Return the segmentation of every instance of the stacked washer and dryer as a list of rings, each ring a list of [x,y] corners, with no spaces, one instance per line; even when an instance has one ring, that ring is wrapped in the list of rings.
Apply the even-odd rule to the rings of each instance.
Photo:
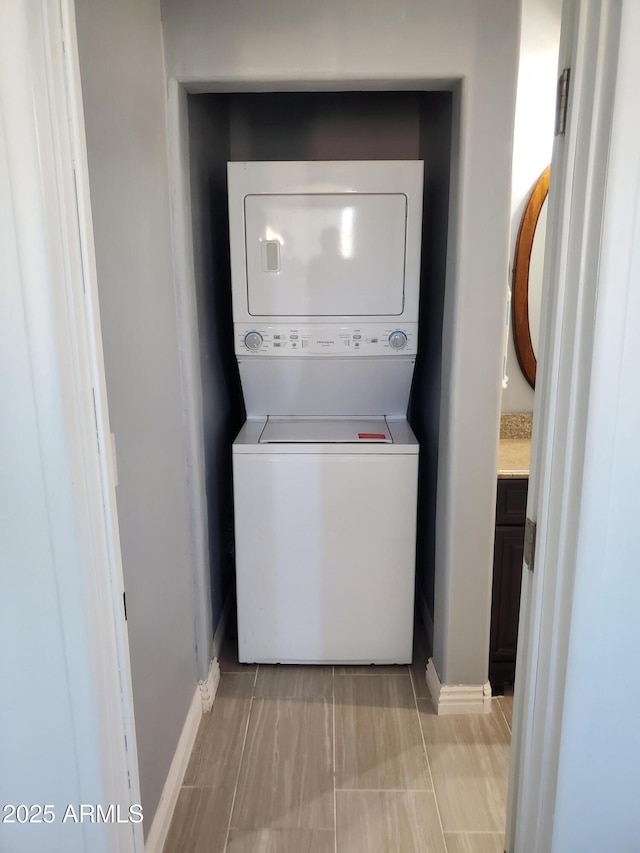
[[[418,445],[406,418],[417,349],[423,173],[422,161],[238,162],[228,164],[230,243],[235,350],[248,418],[233,445],[233,464],[239,657],[240,662],[287,663],[397,664],[411,662],[414,600]]]

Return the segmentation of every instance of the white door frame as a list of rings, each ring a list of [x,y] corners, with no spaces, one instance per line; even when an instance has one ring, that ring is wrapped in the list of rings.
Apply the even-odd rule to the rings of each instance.
[[[56,603],[65,635],[67,669],[74,674],[74,649],[81,645],[90,658],[92,678],[80,684],[84,677],[69,675],[79,787],[91,790],[89,765],[97,765],[104,799],[100,805],[140,803],[139,783],[127,630],[123,602],[124,589],[116,508],[116,471],[108,413],[102,346],[85,137],[73,0],[3,0],[0,18],[0,48],[3,74],[0,83],[0,103],[7,159],[11,177],[13,220],[21,262],[20,285],[28,327],[32,393],[38,412],[38,429],[43,447],[41,464],[55,503],[57,482],[71,483],[80,572],[76,577],[67,556],[67,541],[51,520],[52,546],[58,557],[56,572],[60,596]],[[142,823],[106,823],[95,837],[96,849],[143,853]],[[66,443],[66,456],[59,458],[52,449],[50,411],[60,412]],[[97,732],[97,755],[86,755],[88,746],[96,748],[91,732]],[[73,594],[63,594],[72,584]]]
[[[551,850],[556,786],[571,615],[587,426],[602,223],[608,166],[609,138],[615,89],[617,51],[621,4],[615,0],[564,0],[559,69],[571,68],[567,132],[554,142],[543,290],[541,347],[535,399],[531,470],[527,514],[538,525],[534,573],[524,569],[521,603],[506,847],[508,853]]]
[[[79,229],[74,261],[83,267],[76,270],[73,280],[78,309],[73,316],[77,336],[86,346],[86,373],[84,389],[88,394],[87,381],[91,382],[97,437],[97,445],[91,432],[87,437],[94,462],[99,464],[100,494],[94,493],[92,526],[99,531],[103,547],[97,604],[102,610],[102,625],[101,645],[96,648],[97,665],[110,668],[110,683],[104,686],[104,701],[111,705],[110,731],[104,733],[109,741],[105,757],[118,774],[115,780],[121,803],[128,796],[129,803],[141,803],[133,696],[124,584],[116,499],[117,471],[115,439],[110,427],[100,319],[97,275],[87,153],[74,0],[60,0],[61,27],[57,31],[54,15],[49,30],[52,48],[59,52],[62,65],[55,69],[55,90],[59,101],[60,125],[66,117],[67,133],[61,131],[59,143],[73,172],[67,171],[67,181],[74,180],[76,210],[71,196],[66,199],[70,236],[75,225]],[[143,823],[131,824],[130,844],[125,838],[119,841],[123,849],[140,853],[144,850]],[[118,682],[115,678],[114,664],[118,671]],[[44,8],[48,0],[41,0]]]

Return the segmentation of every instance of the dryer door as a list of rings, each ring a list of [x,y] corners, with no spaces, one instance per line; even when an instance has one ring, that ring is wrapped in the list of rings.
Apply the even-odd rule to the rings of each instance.
[[[407,197],[401,193],[329,193],[325,194],[265,194],[245,196],[245,229],[248,299],[249,315],[264,317],[392,316],[402,314],[404,303]]]

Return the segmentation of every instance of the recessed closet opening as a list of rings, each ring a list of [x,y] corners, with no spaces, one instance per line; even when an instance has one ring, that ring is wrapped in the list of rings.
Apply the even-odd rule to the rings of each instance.
[[[401,160],[420,159],[424,161],[424,193],[419,331],[420,340],[408,417],[420,444],[420,461],[417,536],[417,604],[434,616],[435,515],[442,356],[442,333],[451,175],[454,93],[449,91],[343,91],[339,92],[284,92],[188,94],[189,164],[195,277],[202,390],[213,626],[218,624],[224,603],[233,592],[234,547],[231,445],[245,417],[233,343],[227,209],[227,162],[266,160]]]

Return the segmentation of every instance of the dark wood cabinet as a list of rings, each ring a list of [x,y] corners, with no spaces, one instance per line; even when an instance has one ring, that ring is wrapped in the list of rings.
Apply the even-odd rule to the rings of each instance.
[[[521,585],[523,566],[523,553],[528,479],[499,479],[497,497],[490,641],[489,678],[494,696],[502,694],[506,683],[513,683],[515,676],[516,653]]]

